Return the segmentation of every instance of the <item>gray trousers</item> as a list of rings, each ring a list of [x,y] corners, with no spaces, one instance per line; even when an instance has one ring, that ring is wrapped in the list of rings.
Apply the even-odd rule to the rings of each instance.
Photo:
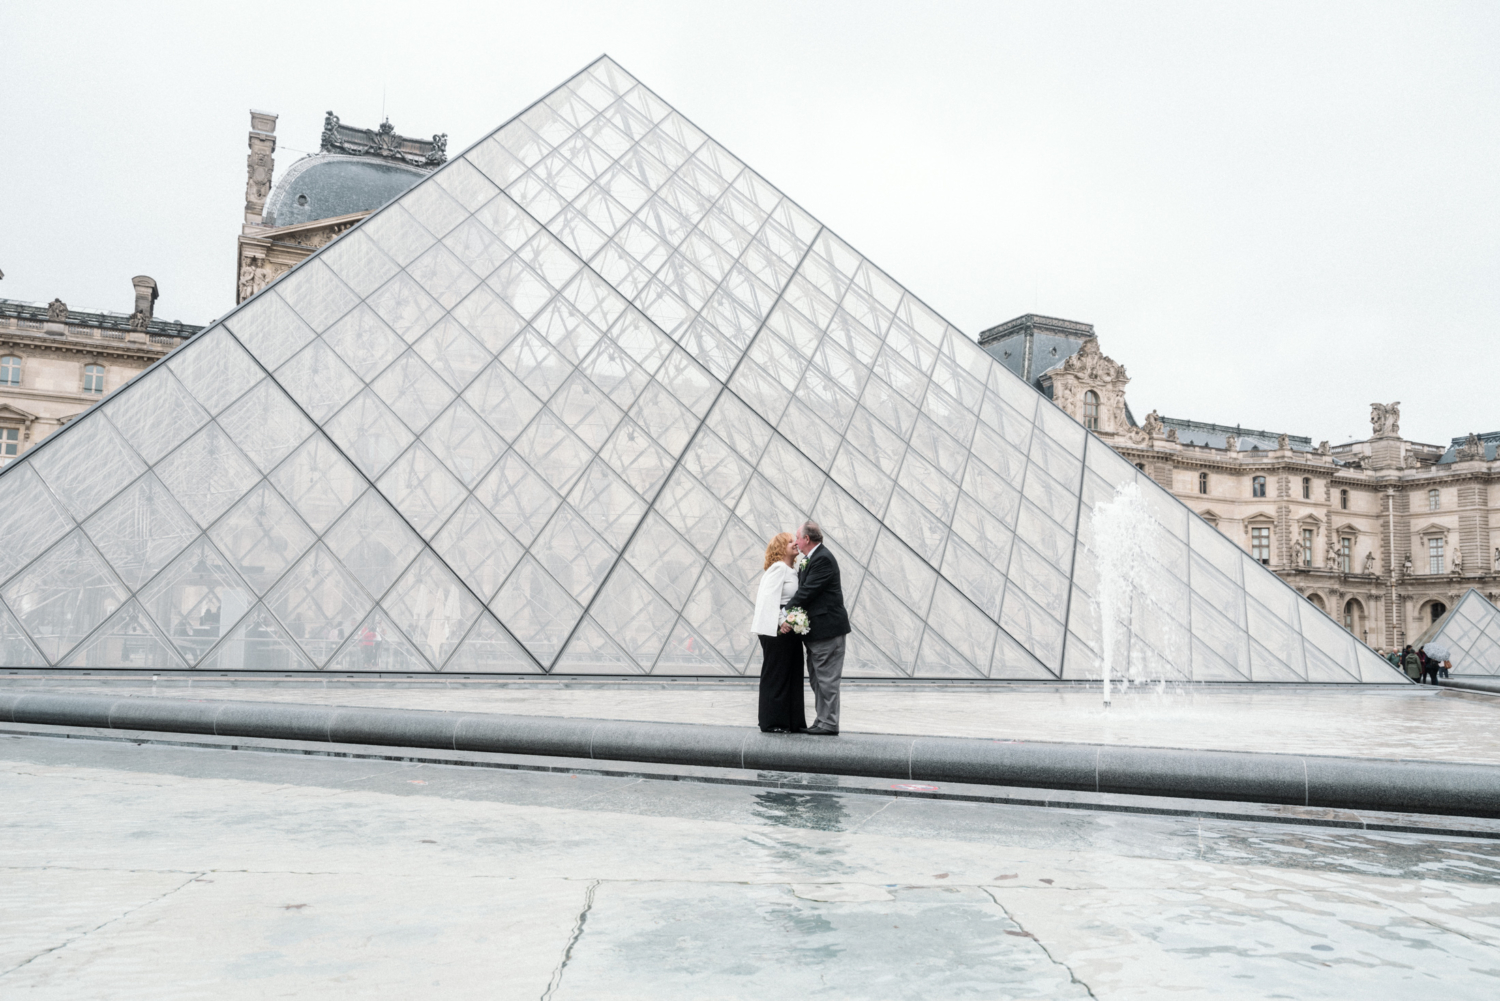
[[[815,724],[830,729],[837,730],[839,726],[839,706],[840,686],[846,646],[846,635],[817,641],[804,641],[809,682],[815,697]]]

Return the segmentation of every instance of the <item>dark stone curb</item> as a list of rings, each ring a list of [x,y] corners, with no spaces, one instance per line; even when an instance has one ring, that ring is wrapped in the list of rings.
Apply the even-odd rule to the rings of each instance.
[[[1500,817],[1500,767],[1476,764],[1099,745],[847,733],[837,738],[761,734],[754,728],[433,711],[47,693],[0,693],[0,720],[21,723],[441,749],[905,779],[910,781],[950,782],[1457,816]]]
[[[1500,694],[1500,677],[1482,676],[1451,676],[1447,678],[1438,678],[1437,686],[1461,690],[1480,692],[1488,694]]]

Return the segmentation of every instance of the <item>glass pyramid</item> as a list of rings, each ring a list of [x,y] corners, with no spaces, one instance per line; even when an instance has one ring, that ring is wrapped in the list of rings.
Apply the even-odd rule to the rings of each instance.
[[[1076,680],[1097,676],[1100,636],[1090,512],[1123,484],[1136,483],[1150,509],[1150,572],[1117,622],[1129,662],[1146,676],[1219,681],[1397,682],[1405,679],[1336,625],[606,57],[599,60],[0,473],[8,535],[0,560],[0,654],[8,666],[731,675],[758,671],[750,598],[768,536],[816,517],[839,557],[854,628],[845,669],[850,676]]]
[[[1500,676],[1500,609],[1472,587],[1454,608],[1412,642],[1413,650],[1427,645],[1446,647],[1452,666],[1450,674]]]

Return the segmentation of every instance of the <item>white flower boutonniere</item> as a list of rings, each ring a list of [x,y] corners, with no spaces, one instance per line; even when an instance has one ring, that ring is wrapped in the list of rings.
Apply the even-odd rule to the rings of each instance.
[[[799,555],[796,561],[796,571],[800,573],[807,565],[809,561],[808,557],[805,555]]]

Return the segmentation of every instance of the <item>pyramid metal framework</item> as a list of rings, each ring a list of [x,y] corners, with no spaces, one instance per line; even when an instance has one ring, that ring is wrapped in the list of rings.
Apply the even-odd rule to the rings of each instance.
[[[1452,667],[1450,674],[1500,676],[1500,609],[1472,587],[1453,609],[1411,644],[1415,650],[1429,644],[1447,646]]]
[[[1123,483],[1138,483],[1152,511],[1152,578],[1118,624],[1131,665],[1148,676],[1221,681],[1401,682],[1402,676],[647,89],[605,56],[1,472],[6,534],[0,553],[0,662],[13,667],[741,675],[759,670],[750,599],[768,537],[814,516],[840,560],[854,628],[845,669],[849,676],[1041,679],[1096,677],[1100,644],[1089,512]]]

